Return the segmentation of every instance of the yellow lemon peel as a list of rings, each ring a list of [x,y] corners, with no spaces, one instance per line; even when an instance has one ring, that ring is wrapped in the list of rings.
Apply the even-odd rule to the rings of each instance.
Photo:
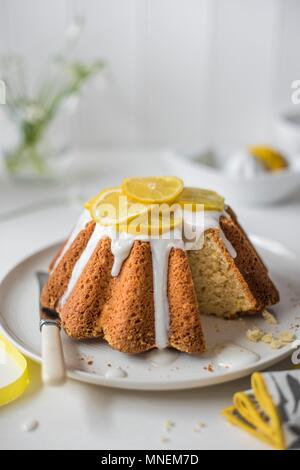
[[[249,149],[250,154],[260,162],[264,166],[266,170],[273,172],[280,171],[284,169],[288,166],[287,162],[283,155],[279,152],[272,148],[267,146],[250,146]]]
[[[178,197],[176,201],[182,206],[190,204],[192,205],[193,210],[197,210],[197,205],[201,209],[204,205],[204,210],[214,211],[218,211],[222,212],[224,209],[224,198],[217,193],[210,190],[191,187],[185,187],[181,193]]]
[[[182,192],[184,185],[182,180],[176,177],[171,176],[169,177],[163,177],[130,178],[128,178],[123,180],[121,188],[126,195],[131,199],[139,202],[151,204],[152,203],[162,203],[174,201],[178,195]]]

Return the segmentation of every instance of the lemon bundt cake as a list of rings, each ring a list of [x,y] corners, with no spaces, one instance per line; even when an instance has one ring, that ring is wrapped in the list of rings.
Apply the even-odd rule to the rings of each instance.
[[[42,292],[41,303],[43,307],[58,311],[66,334],[76,339],[103,338],[114,348],[127,353],[139,353],[154,348],[172,347],[187,353],[200,353],[205,351],[205,340],[201,325],[201,314],[215,315],[231,319],[238,315],[258,313],[279,301],[279,295],[269,276],[266,267],[238,222],[232,210],[224,204],[223,198],[211,191],[194,188],[184,188],[182,181],[174,177],[125,179],[121,187],[104,190],[87,204],[84,212],[69,238],[61,248],[50,265],[49,279]]]

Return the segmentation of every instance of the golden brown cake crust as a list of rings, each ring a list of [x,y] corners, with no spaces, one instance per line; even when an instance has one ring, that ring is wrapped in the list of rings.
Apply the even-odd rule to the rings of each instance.
[[[111,270],[113,263],[113,256],[110,249],[110,239],[104,238],[99,243],[82,273],[78,281],[66,302],[59,310],[62,323],[68,335],[77,339],[88,339],[102,336],[102,331],[97,326],[98,319],[105,303],[109,297],[110,291]]]
[[[99,318],[99,325],[107,342],[113,347],[123,352],[132,353],[138,353],[146,351],[155,347],[155,317],[153,293],[153,277],[152,258],[150,244],[146,242],[135,241],[133,247],[129,256],[123,264],[119,277],[111,279],[111,285],[110,296],[104,306]]]
[[[57,261],[60,257],[66,245],[67,241],[66,239],[66,241],[62,243],[54,256],[50,264],[48,270],[50,274],[54,268]]]
[[[120,274],[115,279],[111,275],[113,256],[111,252],[111,241],[107,238],[103,238],[99,243],[83,272],[78,282],[65,305],[60,312],[63,325],[70,336],[77,339],[85,339],[103,336],[110,346],[123,352],[132,353],[139,353],[155,347],[152,259],[149,243],[135,242],[128,258],[123,264]]]
[[[236,215],[231,208],[227,208],[227,211],[231,218],[221,217],[220,221],[220,225],[225,235],[237,252],[237,256],[234,260],[235,265],[236,265],[248,286],[256,302],[254,311],[258,312],[269,306],[276,304],[280,299],[278,291],[269,276],[268,271],[265,265],[252,244],[247,235],[238,222]]]
[[[41,296],[41,304],[43,307],[55,310],[58,306],[58,301],[63,295],[67,287],[73,271],[74,266],[79,259],[87,244],[94,230],[95,226],[95,222],[91,222],[86,225],[85,229],[80,232],[57,266],[51,274],[51,270],[52,270],[63,249],[64,244],[55,256],[50,265],[50,273],[48,281],[44,287]]]
[[[201,325],[199,309],[191,272],[187,256],[185,252],[179,249],[172,248],[169,259],[168,284],[168,296],[170,316],[169,345],[186,353],[200,353],[205,351],[205,341]]]

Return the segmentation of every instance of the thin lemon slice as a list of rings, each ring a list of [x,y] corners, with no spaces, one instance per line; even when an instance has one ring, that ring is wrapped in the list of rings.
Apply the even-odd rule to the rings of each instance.
[[[89,210],[92,218],[98,223],[105,226],[116,226],[131,220],[140,214],[146,212],[150,209],[147,205],[128,200],[130,199],[122,192],[122,190],[118,187],[107,189],[101,192],[87,203],[85,207]]]
[[[267,146],[251,146],[249,149],[250,154],[258,160],[264,166],[266,170],[271,171],[279,171],[284,169],[288,167],[288,163],[282,154],[275,150]]]
[[[153,212],[149,211],[139,215],[131,220],[123,224],[118,226],[120,231],[125,231],[130,234],[136,236],[142,235],[151,237],[155,236],[159,236],[167,232],[171,232],[174,228],[179,226],[182,222],[182,218],[177,216],[172,212]]]
[[[145,178],[132,178],[124,179],[122,183],[122,189],[128,197],[135,201],[146,203],[156,203],[171,202],[175,200],[178,195],[183,191],[183,181],[176,177],[147,177]]]
[[[187,205],[192,205],[192,210],[197,210],[197,205],[203,205],[205,210],[214,211],[224,211],[224,198],[217,193],[210,190],[191,187],[186,187],[178,197],[176,201],[182,206]]]

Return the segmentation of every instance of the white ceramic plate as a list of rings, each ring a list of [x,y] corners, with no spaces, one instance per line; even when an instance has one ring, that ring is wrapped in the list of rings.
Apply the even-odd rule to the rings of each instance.
[[[254,371],[263,369],[279,361],[291,353],[291,345],[279,350],[272,350],[265,344],[249,342],[246,338],[246,331],[255,325],[266,331],[278,332],[287,330],[300,321],[300,262],[294,254],[277,242],[256,237],[251,237],[271,270],[272,276],[281,293],[281,302],[272,310],[280,321],[278,326],[270,326],[259,316],[232,321],[226,321],[212,317],[203,317],[202,321],[208,345],[208,352],[200,356],[191,356],[171,350],[149,352],[140,355],[132,356],[115,351],[102,341],[76,342],[63,335],[64,349],[69,377],[89,383],[119,388],[145,390],[171,390],[206,386],[229,381],[248,375]],[[17,348],[34,360],[41,362],[38,307],[39,301],[38,285],[35,275],[36,270],[45,270],[57,246],[52,246],[26,259],[15,267],[2,282],[0,289],[0,329]],[[295,336],[300,337],[300,329],[294,328]]]

